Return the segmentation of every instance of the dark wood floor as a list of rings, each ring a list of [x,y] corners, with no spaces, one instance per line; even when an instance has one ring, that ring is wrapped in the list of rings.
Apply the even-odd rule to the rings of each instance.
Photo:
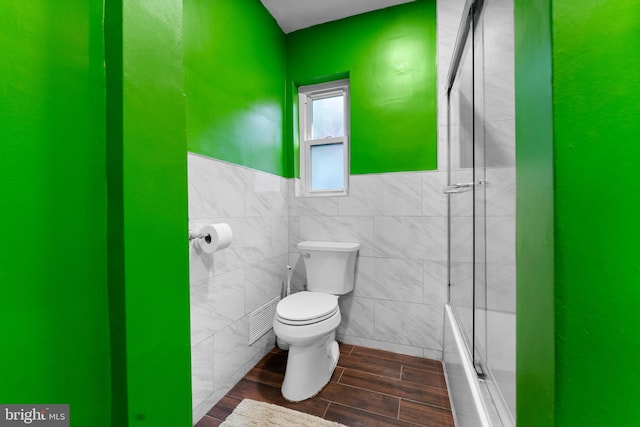
[[[196,427],[218,426],[235,408],[245,398],[276,404],[347,425],[351,427],[366,426],[426,426],[435,427],[454,426],[441,362],[433,360],[403,355],[351,345],[340,344],[340,360],[329,384],[315,397],[299,403],[288,402],[281,396],[280,388],[285,372],[287,353],[275,348],[268,354],[223,398],[197,423]]]

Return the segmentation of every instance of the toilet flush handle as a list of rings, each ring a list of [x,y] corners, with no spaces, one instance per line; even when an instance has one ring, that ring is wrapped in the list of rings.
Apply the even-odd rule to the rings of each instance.
[[[311,254],[310,256],[310,253],[302,253],[302,255],[301,253],[302,257],[306,258],[310,258]]]

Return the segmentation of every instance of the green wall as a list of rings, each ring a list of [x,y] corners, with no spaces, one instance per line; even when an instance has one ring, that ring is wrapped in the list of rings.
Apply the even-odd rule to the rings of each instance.
[[[435,1],[423,0],[306,29],[285,36],[275,21],[260,3],[248,0],[186,0],[184,4],[185,91],[187,95],[188,151],[287,177],[298,176],[298,140],[293,130],[297,125],[296,85],[314,83],[348,76],[351,80],[351,173],[367,173],[435,169],[437,165],[436,118]]]
[[[297,115],[297,86],[330,80],[348,75],[350,79],[351,173],[356,174],[437,169],[436,108],[436,24],[435,1],[420,0],[415,2],[360,15],[294,32],[287,36],[287,71],[286,142],[294,147],[289,154],[289,176],[298,176],[298,138],[292,131],[295,124],[290,120]]]
[[[107,12],[107,75],[109,87],[107,107],[109,195],[109,276],[113,349],[113,410],[114,426],[189,426],[191,422],[190,348],[189,315],[186,138],[186,107],[183,90],[182,0],[129,0],[111,5]]]
[[[599,425],[630,425],[640,420],[640,371],[638,367],[640,343],[640,249],[640,222],[637,215],[640,210],[640,120],[640,52],[640,6],[636,0],[622,0],[611,4],[607,2],[585,2],[578,6],[570,0],[554,0],[552,4],[554,143],[555,166],[556,288],[556,424],[560,426]]]
[[[640,226],[636,216],[640,206],[639,145],[640,89],[637,84],[640,67],[638,52],[640,9],[634,0],[624,0],[613,6],[605,2],[582,3],[579,8],[570,0],[516,1],[516,51],[518,174],[518,387],[518,425],[539,426],[629,425],[640,418],[637,397],[640,393],[640,375],[637,365],[640,338],[637,308],[640,304],[640,290],[638,286]],[[548,340],[551,317],[555,323],[553,343]],[[552,110],[553,136],[549,135],[549,115]],[[549,81],[554,89],[549,97]],[[541,232],[539,236],[533,235],[530,230]]]
[[[3,104],[0,113],[3,142],[0,146],[0,178],[3,183],[2,211],[0,323],[4,326],[0,356],[0,402],[29,404],[70,403],[71,426],[191,425],[187,235],[185,103],[183,93],[182,54],[182,13],[180,0],[121,1],[70,1],[61,6],[48,1],[0,2],[0,75]]]
[[[105,93],[104,40],[102,28],[103,3],[99,0],[65,2],[64,7],[47,0],[35,0],[26,2],[0,1],[0,92],[2,99],[0,110],[0,179],[2,183],[0,257],[0,324],[2,328],[0,351],[0,402],[27,404],[70,403],[72,426],[110,426],[110,354],[106,256],[107,194],[105,175]]]
[[[286,176],[286,152],[283,147],[283,116],[285,69],[285,46],[284,35],[275,21],[258,0],[184,0],[185,41],[185,89],[188,100],[188,147],[189,151],[282,176]]]

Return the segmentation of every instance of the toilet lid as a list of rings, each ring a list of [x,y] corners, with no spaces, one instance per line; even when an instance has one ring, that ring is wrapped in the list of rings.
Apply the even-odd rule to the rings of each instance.
[[[334,295],[314,292],[303,291],[288,296],[278,303],[276,309],[276,314],[280,319],[297,323],[310,323],[322,320],[331,316],[338,310],[338,296]]]

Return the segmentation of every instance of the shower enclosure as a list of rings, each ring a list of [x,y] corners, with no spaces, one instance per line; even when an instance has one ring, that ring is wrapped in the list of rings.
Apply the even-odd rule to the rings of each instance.
[[[461,426],[491,425],[496,426],[514,426],[515,414],[515,132],[513,38],[513,0],[468,0],[465,7],[447,83],[448,105],[448,186],[446,190],[449,202],[449,298],[445,336],[445,361],[457,423]]]

